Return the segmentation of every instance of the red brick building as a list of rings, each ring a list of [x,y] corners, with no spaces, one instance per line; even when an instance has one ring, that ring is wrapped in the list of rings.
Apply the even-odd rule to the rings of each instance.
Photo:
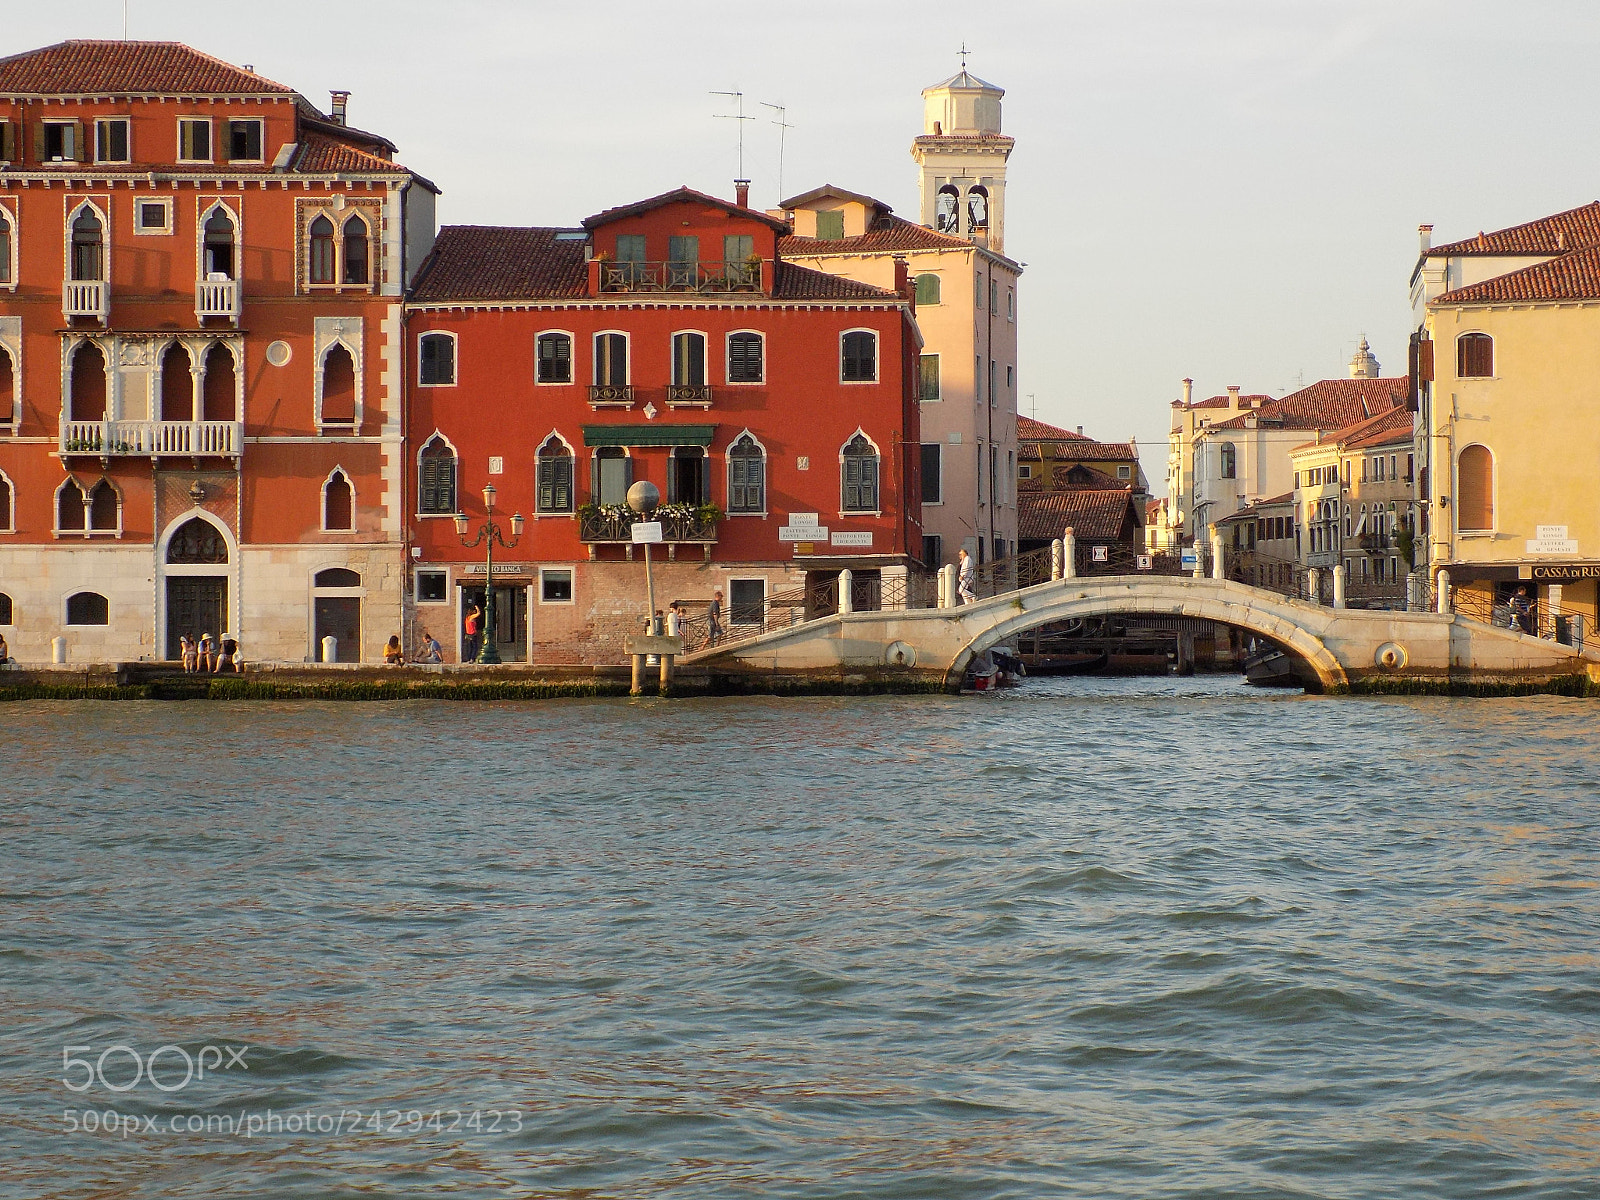
[[[646,606],[642,563],[634,555],[623,498],[631,481],[650,479],[662,492],[665,544],[655,556],[658,608],[677,598],[698,612],[719,588],[733,623],[758,620],[774,603],[848,566],[860,581],[902,575],[921,554],[917,381],[920,338],[903,265],[893,291],[795,266],[778,254],[785,221],[685,188],[590,217],[579,229],[446,227],[418,275],[408,305],[408,517],[414,542],[415,629],[428,628],[453,658],[461,654],[464,605],[482,597],[483,551],[463,549],[451,517],[458,511],[480,520],[485,483],[497,487],[497,513],[526,515],[526,532],[496,572],[499,652],[506,661],[621,661],[621,639],[644,626]]]
[[[394,161],[392,142],[347,126],[343,92],[326,115],[291,88],[175,43],[73,41],[0,59],[0,629],[19,658],[47,660],[53,636],[67,636],[74,661],[173,657],[180,634],[237,635],[248,658],[306,659],[326,633],[339,638],[339,657],[375,659],[401,623],[403,593],[402,304],[406,282],[432,245],[435,188]]]

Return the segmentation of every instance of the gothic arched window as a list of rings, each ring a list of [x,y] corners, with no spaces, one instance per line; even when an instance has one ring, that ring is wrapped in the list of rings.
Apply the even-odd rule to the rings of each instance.
[[[574,500],[573,481],[573,454],[569,447],[553,433],[539,449],[536,459],[536,513],[568,513],[573,511]]]
[[[213,210],[204,225],[204,269],[206,277],[221,276],[228,279],[235,278],[234,252],[235,238],[235,224],[221,207]]]
[[[436,434],[423,448],[419,457],[418,512],[424,514],[454,514],[456,510],[456,456],[452,448]]]
[[[987,229],[989,222],[989,196],[986,188],[981,185],[974,185],[967,194],[969,229],[974,230]]]
[[[369,233],[366,223],[358,216],[352,215],[345,222],[343,228],[343,283],[362,285],[369,283],[370,269]]]
[[[103,229],[100,219],[92,209],[84,206],[73,221],[71,236],[71,279],[78,281],[101,281],[104,277],[104,250]]]
[[[862,433],[856,433],[844,447],[841,456],[841,508],[843,512],[877,512],[879,507],[879,457],[871,442]]]
[[[727,452],[728,466],[728,512],[733,513],[759,513],[765,511],[765,452],[748,431],[736,439]]]
[[[332,284],[336,282],[334,225],[325,215],[318,215],[309,226],[309,281],[313,284]]]

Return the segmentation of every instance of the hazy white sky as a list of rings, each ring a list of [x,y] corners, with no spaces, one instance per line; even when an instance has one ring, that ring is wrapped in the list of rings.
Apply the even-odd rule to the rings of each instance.
[[[305,1],[127,0],[131,37],[182,40],[293,86],[325,108],[330,87],[351,89],[350,122],[389,135],[405,162],[443,187],[442,223],[561,224],[683,183],[731,197],[736,123],[713,118],[728,105],[711,90],[746,92],[746,168],[762,207],[778,199],[778,133],[761,101],[787,105],[786,194],[827,181],[875,195],[915,219],[916,177],[907,149],[921,122],[920,89],[954,72],[965,39],[973,72],[1005,88],[1005,128],[1018,139],[1009,170],[1007,252],[1029,265],[1022,284],[1020,393],[1039,417],[1115,441],[1137,434],[1152,483],[1161,489],[1168,407],[1188,374],[1204,396],[1230,385],[1275,393],[1343,371],[1363,332],[1389,374],[1402,371],[1417,223],[1433,222],[1442,241],[1550,213],[1600,196],[1593,146],[1600,5],[1578,0],[1008,0],[963,4],[810,0],[804,5],[514,0],[341,6]],[[122,0],[9,4],[6,53],[71,37],[121,37]]]

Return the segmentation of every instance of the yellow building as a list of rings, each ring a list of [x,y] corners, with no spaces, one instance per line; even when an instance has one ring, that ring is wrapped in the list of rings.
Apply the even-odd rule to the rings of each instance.
[[[1447,572],[1461,610],[1505,619],[1508,605],[1521,588],[1536,604],[1528,625],[1547,636],[1571,637],[1579,632],[1567,618],[1581,615],[1583,633],[1594,629],[1600,562],[1600,365],[1600,203],[1434,249],[1425,245],[1413,283],[1422,310],[1417,357],[1418,395],[1427,465],[1428,555],[1434,572]]]

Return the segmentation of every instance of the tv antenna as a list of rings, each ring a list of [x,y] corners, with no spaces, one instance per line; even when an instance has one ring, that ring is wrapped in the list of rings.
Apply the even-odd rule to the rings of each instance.
[[[785,135],[788,128],[795,127],[786,122],[786,109],[784,105],[761,102],[762,106],[774,110],[777,114],[777,119],[771,123],[780,128],[780,141],[777,179],[778,185],[778,193],[780,204],[783,197],[783,178]]]
[[[714,91],[709,94],[734,98],[736,102],[737,110],[735,114],[714,114],[719,119],[732,119],[738,122],[738,179],[742,181],[746,179],[743,163],[743,144],[744,122],[754,120],[754,116],[748,116],[743,113],[743,92],[738,90],[731,91]]]
[[[1037,410],[1036,395],[1032,393],[1028,393],[1028,398],[1030,402],[1030,418],[1037,420]]]

